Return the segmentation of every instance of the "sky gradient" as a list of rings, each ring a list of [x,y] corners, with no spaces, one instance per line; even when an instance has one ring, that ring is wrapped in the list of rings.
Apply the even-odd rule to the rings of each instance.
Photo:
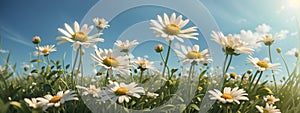
[[[95,13],[96,7],[102,1],[94,0],[65,0],[61,1],[57,0],[49,1],[32,0],[28,1],[2,0],[0,3],[0,24],[1,48],[5,50],[11,50],[11,63],[17,63],[18,67],[22,66],[23,62],[28,63],[31,53],[36,50],[31,42],[32,37],[38,34],[42,39],[42,45],[55,44],[59,42],[54,39],[61,34],[56,29],[63,26],[64,22],[73,25],[73,21],[83,22],[88,24],[92,24],[91,17],[96,16],[106,18],[104,15],[109,14],[111,10],[125,4],[112,3],[108,5],[105,11],[98,11],[103,13]],[[300,15],[300,3],[295,0],[247,0],[243,1],[237,0],[228,0],[224,1],[216,0],[199,0],[211,15],[218,26],[214,29],[220,29],[226,35],[230,33],[235,34],[239,34],[241,29],[255,31],[256,26],[263,24],[269,24],[272,28],[270,33],[274,34],[279,32],[288,31],[287,35],[285,39],[277,40],[272,47],[274,49],[272,53],[274,57],[272,61],[282,63],[274,48],[280,47],[284,54],[289,50],[293,48],[298,48],[298,37],[296,20]],[[153,5],[147,5],[139,7],[131,8],[117,15],[110,21],[111,27],[103,32],[104,34],[105,43],[96,44],[102,48],[112,48],[115,40],[125,36],[127,40],[134,35],[137,40],[144,35],[144,38],[151,38],[157,40],[152,33],[147,27],[151,27],[146,20],[155,19],[157,14],[161,15],[165,12],[169,14],[175,12],[191,18],[191,22],[186,26],[192,26],[199,23],[197,21],[203,19],[195,18],[195,15],[202,15],[201,11],[183,5],[194,17],[179,9],[174,9]],[[163,40],[159,40],[141,44],[134,49],[133,54],[139,56],[148,55],[150,60],[158,61],[158,56],[153,50],[154,45],[158,42],[163,42]],[[68,54],[65,61],[70,63],[73,51],[70,43],[56,46],[57,51],[49,56],[55,60],[62,59],[64,53]],[[233,66],[240,74],[246,68],[251,68],[251,65],[246,65],[247,55],[241,55],[233,59]],[[200,32],[199,41],[190,40],[192,44],[199,44],[202,49],[208,48],[207,42],[212,40],[203,37],[208,33]],[[254,52],[254,57],[264,58],[268,56],[266,47],[262,45],[258,50]],[[296,57],[284,55],[291,69],[296,60]],[[171,4],[180,6],[179,1],[167,0]],[[136,34],[134,28],[145,32]],[[204,29],[209,26],[202,25],[197,28]],[[7,53],[1,53],[1,55],[7,55]],[[243,67],[241,70],[236,67]],[[224,60],[219,58],[215,60]],[[220,52],[220,56],[224,55]],[[176,65],[175,61],[172,65]],[[202,17],[204,19],[209,17]],[[146,50],[144,48],[151,48]]]

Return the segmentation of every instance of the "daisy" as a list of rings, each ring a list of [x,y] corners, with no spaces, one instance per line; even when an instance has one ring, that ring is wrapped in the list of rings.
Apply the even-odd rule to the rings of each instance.
[[[56,45],[48,45],[44,46],[36,47],[37,50],[41,52],[42,55],[47,56],[52,52],[56,51],[57,50],[53,47]]]
[[[249,100],[248,97],[245,97],[248,95],[244,89],[238,89],[238,87],[236,87],[231,90],[231,88],[229,87],[225,87],[223,91],[223,93],[220,91],[216,89],[207,91],[211,94],[209,96],[211,100],[218,100],[222,102],[223,103],[228,103],[226,102],[230,103],[237,102],[235,103],[240,104],[240,100]]]
[[[248,59],[249,61],[249,62],[253,64],[255,68],[256,68],[260,71],[271,70],[278,70],[278,68],[280,65],[279,63],[271,64],[273,63],[268,63],[268,59],[266,58],[263,60],[259,60],[258,58],[254,58],[251,56],[250,55]]]
[[[107,21],[103,18],[97,18],[99,17],[95,18],[94,17],[93,21],[96,26],[96,27],[98,30],[102,30],[106,28],[110,27],[110,26]]]
[[[276,38],[280,38],[280,36],[277,36],[279,35],[273,37],[271,34],[265,34],[267,35],[263,35],[262,38],[263,39],[258,40],[257,43],[263,42],[266,46],[269,46],[273,44]]]
[[[147,92],[146,96],[150,98],[155,98],[160,95],[156,93]]]
[[[115,47],[116,45],[118,49],[121,53],[122,52],[128,53],[132,47],[138,44],[140,44],[135,40],[134,40],[130,42],[128,41],[130,40],[126,40],[125,42],[120,41],[122,40],[118,40],[114,43]]]
[[[276,98],[272,95],[268,95],[263,97],[264,101],[268,103],[269,104],[273,104],[281,99],[277,98]]]
[[[134,65],[137,66],[138,69],[145,70],[157,71],[155,67],[153,67],[153,63],[155,62],[151,62],[149,61],[145,58],[137,57],[138,58],[134,61],[133,62]]]
[[[100,66],[103,68],[98,72],[102,73],[106,70],[108,70],[108,74],[111,75],[113,74],[113,71],[115,71],[120,74],[123,75],[129,75],[130,73],[130,69],[129,71],[130,66],[129,63],[128,56],[119,56],[115,54],[114,53],[116,52],[111,49],[104,49],[98,48],[100,49],[95,49],[95,56],[94,54],[90,54],[92,55],[92,59],[97,62],[96,66]]]
[[[257,104],[256,108],[259,110],[260,113],[281,113],[279,109],[276,109],[276,106],[274,106],[271,104],[266,103],[266,106],[265,107],[259,106]]]
[[[56,94],[58,95],[53,96],[49,94],[44,96],[44,98],[36,98],[38,99],[42,102],[48,103],[44,106],[43,110],[45,111],[48,107],[53,107],[51,106],[57,107],[61,106],[59,105],[62,104],[67,101],[74,100],[78,100],[77,96],[78,95],[74,93],[76,92],[72,90],[68,90],[64,92],[62,91],[60,91]]]
[[[193,48],[189,47],[184,47],[186,46],[181,45],[181,48],[182,52],[178,50],[174,50],[177,56],[181,58],[182,58],[182,62],[185,64],[194,62],[198,62],[203,63],[201,64],[207,63],[212,61],[213,60],[209,58],[209,53],[208,49],[202,50],[204,51],[199,52],[199,45],[194,45]]]
[[[107,87],[107,89],[100,92],[99,95],[103,101],[110,100],[112,104],[118,100],[118,103],[129,102],[129,101],[131,98],[132,97],[140,98],[141,96],[139,95],[143,94],[141,95],[145,94],[144,88],[142,87],[135,87],[139,84],[137,84],[133,82],[129,84],[128,85],[124,83],[120,83],[120,84],[116,82],[109,81],[110,83]]]
[[[181,15],[177,17],[175,13],[173,13],[170,18],[168,16],[165,12],[164,14],[164,18],[163,18],[159,15],[157,15],[157,19],[159,20],[150,20],[152,27],[149,28],[152,29],[158,38],[158,36],[165,38],[166,38],[166,41],[171,41],[175,38],[180,41],[184,43],[183,38],[195,39],[198,40],[198,39],[196,36],[199,34],[194,32],[197,31],[197,27],[190,27],[186,29],[181,29],[188,24],[189,20],[190,19],[183,20]]]
[[[95,85],[89,85],[89,87],[85,87],[77,85],[76,88],[81,89],[82,89],[85,91],[81,94],[85,96],[85,95],[92,94],[94,98],[95,97],[99,97],[98,94],[100,92],[100,88],[96,88]]]
[[[213,40],[222,46],[223,50],[226,54],[234,55],[238,55],[242,53],[245,54],[250,54],[254,51],[254,47],[245,42],[240,39],[240,35],[236,35],[232,36],[232,34],[230,34],[226,36],[224,36],[222,32],[218,32],[212,31],[211,38],[212,36],[212,40]]]
[[[101,38],[97,38],[101,35],[101,33],[97,33],[91,36],[89,36],[89,33],[93,30],[93,26],[89,26],[89,28],[87,24],[84,24],[80,29],[80,27],[77,21],[75,21],[74,24],[74,30],[67,24],[65,22],[65,26],[66,30],[62,29],[63,28],[58,28],[58,31],[62,33],[62,34],[66,36],[59,36],[55,39],[58,40],[60,40],[60,42],[58,42],[58,45],[68,42],[72,42],[74,44],[72,45],[74,50],[77,50],[81,45],[86,47],[87,49],[90,46],[94,46],[93,42],[102,42],[105,40]]]
[[[46,102],[42,102],[38,101],[39,100],[35,98],[27,99],[29,98],[24,98],[24,100],[29,106],[30,107],[35,108],[33,109],[40,108],[42,108],[45,104],[46,106]]]

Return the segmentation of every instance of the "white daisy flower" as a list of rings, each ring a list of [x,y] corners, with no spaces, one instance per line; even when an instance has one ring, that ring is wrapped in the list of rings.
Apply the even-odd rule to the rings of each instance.
[[[174,50],[177,56],[181,58],[182,58],[182,62],[185,64],[194,62],[198,62],[203,63],[201,64],[207,63],[212,61],[213,60],[209,58],[209,53],[208,49],[202,50],[204,51],[199,52],[199,45],[194,45],[193,48],[189,47],[184,47],[186,46],[181,45],[181,48],[182,52],[178,50]]]
[[[256,68],[260,71],[271,70],[280,70],[278,69],[280,65],[279,63],[271,64],[273,63],[268,63],[268,58],[266,58],[263,60],[259,60],[258,58],[254,58],[251,56],[250,55],[248,59],[249,61],[249,62],[253,64],[255,68]]]
[[[49,107],[53,107],[51,106],[58,107],[62,104],[67,101],[74,100],[78,100],[77,96],[78,95],[74,93],[76,92],[72,90],[68,90],[64,92],[62,91],[60,91],[56,94],[58,95],[53,96],[49,94],[44,96],[44,98],[36,98],[40,100],[39,101],[47,103],[44,107],[43,109],[44,111]]]
[[[107,87],[107,89],[100,92],[99,95],[103,101],[110,100],[112,104],[116,102],[118,99],[118,103],[129,102],[129,101],[131,98],[132,97],[140,98],[141,96],[139,95],[143,94],[141,95],[145,94],[144,88],[142,87],[135,87],[139,84],[137,84],[133,82],[129,84],[128,85],[124,83],[120,83],[120,84],[116,82],[109,81],[110,83]]]
[[[181,29],[188,24],[189,20],[190,19],[182,20],[182,15],[181,15],[176,18],[176,14],[174,12],[169,19],[168,15],[165,12],[163,20],[162,17],[159,15],[157,15],[157,19],[159,20],[150,20],[152,27],[149,28],[155,31],[154,32],[158,38],[158,36],[165,38],[166,38],[166,41],[171,41],[175,38],[180,41],[183,42],[184,42],[183,38],[195,39],[198,40],[198,39],[196,36],[200,34],[194,32],[197,31],[197,27],[190,27],[186,29]]]
[[[50,54],[50,53],[55,51],[57,50],[53,47],[56,45],[48,45],[44,46],[36,47],[37,50],[41,52],[42,55],[46,56]]]
[[[114,43],[115,47],[116,45],[117,47],[120,52],[123,52],[128,53],[132,47],[138,45],[136,44],[140,44],[135,40],[131,41],[131,42],[128,40],[127,40],[124,42],[120,41],[122,40],[118,40]]]
[[[155,98],[160,95],[156,93],[147,92],[146,96],[150,98]]]
[[[96,86],[94,85],[89,85],[89,87],[85,87],[77,85],[76,88],[81,89],[83,89],[85,91],[81,94],[85,96],[89,94],[93,95],[93,97],[99,97],[99,95],[98,95],[101,90],[99,89],[101,88],[96,88]]]
[[[229,87],[225,87],[223,91],[223,93],[220,91],[216,89],[207,91],[211,94],[209,96],[211,100],[218,100],[222,102],[223,103],[228,103],[226,102],[230,103],[235,102],[238,104],[240,104],[240,100],[249,100],[248,97],[245,97],[248,95],[244,89],[238,89],[238,87],[236,87],[231,90],[231,88]]]
[[[264,107],[256,105],[256,107],[259,111],[261,113],[281,113],[280,110],[281,109],[276,109],[276,106],[274,106],[271,104],[266,103],[266,106]]]
[[[74,24],[74,30],[67,24],[65,22],[65,26],[66,30],[62,29],[63,28],[58,28],[58,31],[62,33],[62,34],[66,36],[59,36],[55,39],[57,40],[61,40],[62,41],[58,42],[58,45],[68,42],[72,42],[73,44],[73,49],[76,50],[78,49],[80,45],[85,46],[87,49],[90,46],[94,46],[93,42],[102,42],[105,40],[101,38],[97,38],[103,33],[97,33],[91,36],[89,36],[89,33],[93,30],[93,26],[89,26],[86,24],[84,24],[80,29],[80,27],[77,21],[75,21]]]
[[[121,75],[129,75],[130,73],[130,69],[129,71],[130,66],[129,63],[128,56],[121,56],[114,54],[115,52],[111,49],[104,49],[98,48],[100,49],[95,49],[95,56],[94,54],[90,54],[92,55],[92,59],[97,62],[96,66],[100,66],[103,68],[98,72],[102,73],[106,70],[108,70],[108,74],[111,75],[113,74],[113,70],[114,71]]]
[[[268,95],[263,97],[264,101],[268,103],[269,104],[273,104],[281,99],[277,98],[276,98],[272,95]]]
[[[45,104],[46,106],[46,102],[42,102],[38,101],[39,100],[35,98],[27,99],[29,98],[24,98],[24,100],[29,106],[30,107],[35,108],[33,109],[40,108],[42,108]]]
[[[145,58],[137,57],[137,59],[133,61],[133,63],[136,67],[137,65],[137,68],[143,70],[147,70],[155,72],[158,72],[158,70],[156,70],[156,69],[153,65],[154,62],[151,62],[149,61]]]
[[[97,18],[99,17],[95,18],[94,17],[93,21],[96,26],[96,27],[98,30],[102,30],[106,28],[110,27],[110,26],[107,21],[103,18]]]
[[[267,35],[263,35],[261,39],[256,42],[258,43],[262,42],[267,46],[269,46],[273,44],[275,40],[276,39],[281,37],[279,35],[273,36],[271,35],[273,34],[265,34]]]
[[[236,35],[232,36],[232,34],[230,34],[226,36],[224,36],[222,32],[218,32],[212,31],[211,38],[212,36],[212,40],[213,40],[222,46],[224,52],[226,52],[226,54],[234,55],[238,55],[242,53],[245,54],[251,54],[254,50],[254,46],[252,46],[245,42],[240,39],[240,35]]]

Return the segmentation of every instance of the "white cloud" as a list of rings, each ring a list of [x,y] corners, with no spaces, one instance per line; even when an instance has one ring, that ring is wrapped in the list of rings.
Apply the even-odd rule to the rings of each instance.
[[[286,52],[285,55],[290,56],[295,55],[295,52],[299,51],[296,49],[298,48],[292,48],[292,49]]]
[[[0,49],[0,53],[8,53],[8,51],[3,49]]]
[[[268,25],[264,24],[260,25],[257,25],[259,26],[255,28],[256,32],[263,34],[270,32],[272,28]]]
[[[299,33],[296,32],[293,32],[289,35],[291,36],[295,36]]]
[[[2,31],[4,31],[3,38],[5,38],[15,42],[20,43],[27,46],[33,47],[33,44],[30,42],[25,41],[23,37],[22,36],[7,28],[3,26],[1,26]]]
[[[261,45],[262,44],[258,43],[257,42],[260,37],[260,35],[258,33],[254,32],[253,32],[250,30],[245,31],[247,30],[242,30],[241,29],[240,34],[238,34],[244,42],[246,42],[251,46],[255,48],[255,49],[261,47]]]
[[[288,30],[281,30],[279,33],[275,33],[277,34],[275,35],[279,37],[279,39],[283,39],[286,38],[286,37],[289,32]]]

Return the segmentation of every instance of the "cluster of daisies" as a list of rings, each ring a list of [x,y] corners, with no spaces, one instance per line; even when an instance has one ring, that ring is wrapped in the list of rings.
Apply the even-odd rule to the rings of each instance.
[[[28,102],[29,107],[31,107],[35,109],[37,109],[42,108],[44,112],[45,111],[50,107],[59,107],[59,106],[67,101],[76,100],[78,100],[77,95],[75,92],[76,91],[71,90],[67,90],[64,92],[65,91],[60,91],[55,95],[50,95],[50,94],[43,96],[45,97],[30,98],[32,99],[24,98],[24,100],[27,104]]]
[[[276,98],[272,95],[266,95],[268,96],[264,96],[263,99],[266,104],[264,108],[263,106],[259,106],[257,105],[256,107],[259,111],[261,113],[281,113],[279,109],[276,109],[276,106],[274,106],[275,102],[279,101],[281,99]]]

